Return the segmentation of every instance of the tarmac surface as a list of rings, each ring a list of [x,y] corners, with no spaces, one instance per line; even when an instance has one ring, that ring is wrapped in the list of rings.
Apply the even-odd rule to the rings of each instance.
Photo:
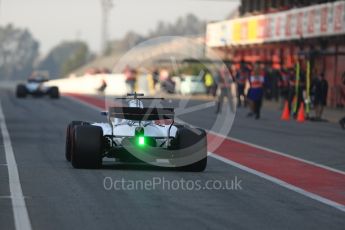
[[[98,170],[76,170],[64,159],[65,137],[66,126],[71,120],[106,121],[97,110],[77,102],[69,97],[63,97],[59,100],[52,100],[48,98],[35,98],[17,99],[11,90],[0,90],[0,100],[3,113],[18,170],[21,186],[31,227],[22,229],[345,229],[345,211],[306,196],[245,170],[210,156],[206,172],[199,173],[159,170],[146,167],[133,167],[118,165],[110,165]],[[333,123],[314,123],[308,122],[300,124],[293,121],[281,122],[279,111],[264,110],[260,121],[245,117],[248,109],[240,108],[237,112],[232,129],[228,136],[289,155],[339,170],[340,184],[344,182],[341,172],[345,172],[345,132]],[[13,208],[13,201],[17,198],[10,190],[9,166],[5,148],[8,144],[8,139],[3,137],[3,132],[0,139],[0,229],[18,229],[19,224],[14,215],[21,207]],[[181,116],[184,121],[206,129],[211,129],[217,116],[214,112],[214,108],[209,106]],[[194,182],[199,181],[203,186],[208,180],[239,185],[224,189],[179,189],[168,188],[168,183],[182,180]],[[138,182],[144,181],[162,180],[166,181],[166,187],[158,186],[150,189],[110,188],[111,183],[122,180]],[[192,100],[188,102],[186,108],[197,106],[205,102]],[[238,145],[235,150],[245,151],[245,145]],[[345,195],[345,187],[338,187],[339,193]],[[342,197],[333,201],[343,204]],[[223,152],[228,151],[223,146]],[[172,101],[173,106],[178,102]]]

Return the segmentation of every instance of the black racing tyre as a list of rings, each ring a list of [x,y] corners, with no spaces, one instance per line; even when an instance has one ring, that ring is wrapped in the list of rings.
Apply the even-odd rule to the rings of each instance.
[[[71,160],[71,145],[72,147],[71,142],[72,142],[71,140],[70,129],[71,131],[71,126],[70,123],[67,127],[66,131],[65,148],[65,159],[70,162]]]
[[[26,85],[20,84],[18,86],[17,84],[16,91],[16,96],[19,98],[25,98],[27,95],[27,90],[25,86]]]
[[[60,96],[60,95],[58,87],[54,86],[50,88],[49,91],[50,98],[54,99],[58,99]]]
[[[89,123],[88,122],[80,121],[72,121],[67,127],[66,134],[65,151],[65,157],[67,161],[71,161],[71,155],[73,150],[72,145],[73,147],[73,140],[72,135],[73,137],[74,128],[78,125],[89,125]]]
[[[183,166],[178,168],[179,170],[196,172],[200,172],[204,171],[207,165],[207,136],[205,131],[201,129],[196,129],[188,127],[184,127],[179,129],[177,135],[177,141],[178,149],[182,149],[180,150],[186,149],[190,147],[196,151],[200,152],[200,155],[198,154],[200,158],[198,161],[189,165]]]
[[[75,126],[73,134],[73,150],[71,156],[71,163],[74,168],[78,168],[93,169],[100,168],[102,164],[102,155],[103,131],[101,127],[89,125],[83,125],[81,126]]]

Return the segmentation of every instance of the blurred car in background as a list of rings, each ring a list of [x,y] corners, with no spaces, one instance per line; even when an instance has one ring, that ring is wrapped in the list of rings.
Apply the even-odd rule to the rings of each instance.
[[[183,95],[194,94],[204,94],[206,93],[206,89],[202,76],[186,75],[187,76],[183,76],[181,80],[179,92]]]
[[[31,95],[35,97],[39,97],[47,95],[48,96],[53,99],[57,99],[61,96],[60,95],[58,87],[54,86],[50,86],[45,83],[49,81],[49,75],[47,72],[43,71],[37,71],[32,74],[28,79],[26,83],[22,83],[17,85],[16,90],[16,94],[17,98],[24,98],[29,95]]]

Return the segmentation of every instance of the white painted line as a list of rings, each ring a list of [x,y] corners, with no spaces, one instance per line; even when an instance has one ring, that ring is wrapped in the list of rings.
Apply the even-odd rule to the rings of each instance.
[[[261,172],[255,170],[235,162],[228,159],[220,156],[213,153],[209,153],[208,156],[216,159],[230,165],[257,176],[272,182],[281,186],[288,189],[301,194],[312,199],[325,204],[333,207],[343,212],[345,212],[345,206],[343,205],[310,192],[304,190],[295,186],[273,177]]]
[[[0,196],[0,199],[12,199],[13,197],[14,196],[6,195],[8,196],[4,195],[6,196]],[[27,199],[29,197],[24,197],[24,199]]]
[[[12,196],[0,196],[0,199],[12,199]]]
[[[300,158],[298,157],[283,153],[279,151],[268,148],[261,146],[245,141],[235,138],[226,136],[215,132],[210,130],[207,130],[207,132],[209,132],[215,135],[217,135],[230,140],[244,144],[257,148],[263,150],[267,151],[292,159],[316,166],[322,168],[338,173],[345,175],[345,172],[337,169],[314,162]]]
[[[8,130],[6,125],[5,118],[2,108],[1,101],[0,102],[0,119],[1,133],[3,138],[6,160],[8,167],[9,184],[11,196],[12,206],[14,216],[15,230],[32,230],[31,225],[28,213],[23,194],[18,172],[18,170],[11,142]]]

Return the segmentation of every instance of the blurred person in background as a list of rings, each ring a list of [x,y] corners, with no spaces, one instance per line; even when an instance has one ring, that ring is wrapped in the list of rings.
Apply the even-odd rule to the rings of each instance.
[[[284,68],[282,68],[280,76],[279,83],[280,93],[282,105],[280,106],[283,107],[285,102],[288,100],[289,90],[289,84],[291,73],[288,69]]]
[[[250,70],[246,65],[244,61],[241,61],[240,65],[240,69],[236,72],[236,76],[235,78],[237,86],[237,95],[238,107],[241,107],[242,105],[242,99],[243,101],[244,106],[246,106],[246,102],[245,87],[246,83],[249,78],[250,74]]]
[[[339,122],[339,123],[344,130],[345,128],[345,117],[343,117]],[[342,86],[345,87],[345,71],[342,76]]]
[[[264,93],[264,95],[267,100],[271,100],[273,95],[273,79],[272,68],[269,66],[267,66],[263,64],[260,67],[262,71],[262,73],[261,73],[264,77],[265,78],[265,82],[263,87]]]
[[[127,87],[127,91],[130,93],[133,93],[135,91],[136,77],[136,71],[129,66],[127,65],[123,71],[124,76],[125,74],[125,79]]]
[[[288,98],[289,106],[289,110],[293,115],[295,117],[297,116],[297,112],[300,105],[304,101],[303,96],[303,91],[305,88],[306,83],[306,79],[305,72],[301,69],[300,68],[299,75],[299,82],[296,75],[296,69],[292,68],[290,71],[289,92]]]
[[[154,86],[154,89],[156,89],[157,85],[159,82],[159,72],[157,68],[155,68],[152,73],[153,82]]]
[[[224,65],[223,65],[220,70],[219,70],[216,78],[217,84],[219,88],[218,97],[216,108],[216,113],[221,113],[224,100],[225,96],[226,97],[229,105],[230,111],[233,112],[235,111],[232,95],[231,89],[231,85],[233,82],[233,77],[230,73],[228,68]]]
[[[215,80],[212,74],[209,70],[206,69],[205,71],[204,69],[205,73],[203,77],[203,81],[206,89],[206,94],[209,95],[215,96],[216,94]]]
[[[342,108],[344,107],[345,95],[345,70],[342,74],[341,79],[341,84],[338,84],[336,87],[336,107],[338,108]]]
[[[97,88],[98,93],[102,94],[103,95],[105,91],[105,90],[107,87],[107,83],[104,78],[103,80],[102,78],[101,83],[101,84],[99,88]]]
[[[343,130],[344,128],[345,130],[345,117],[343,117],[339,122],[339,123]]]
[[[175,83],[172,79],[168,70],[166,69],[161,69],[160,74],[159,72],[160,86],[160,90],[165,92],[171,94],[175,93]]]
[[[265,80],[263,71],[261,71],[259,65],[255,65],[254,67],[253,74],[250,76],[249,81],[250,86],[247,97],[250,101],[251,105],[251,110],[248,115],[249,117],[255,115],[255,119],[259,119],[261,115],[261,110],[264,91],[264,86]]]
[[[315,120],[317,121],[321,121],[322,117],[323,110],[326,105],[327,100],[328,88],[328,83],[326,79],[325,78],[323,73],[321,73],[314,79],[312,83],[311,90],[313,93],[314,100],[313,101],[315,112]]]
[[[279,101],[279,95],[280,93],[279,82],[281,78],[281,72],[277,69],[271,68],[272,82],[272,95],[273,99],[277,102]]]

